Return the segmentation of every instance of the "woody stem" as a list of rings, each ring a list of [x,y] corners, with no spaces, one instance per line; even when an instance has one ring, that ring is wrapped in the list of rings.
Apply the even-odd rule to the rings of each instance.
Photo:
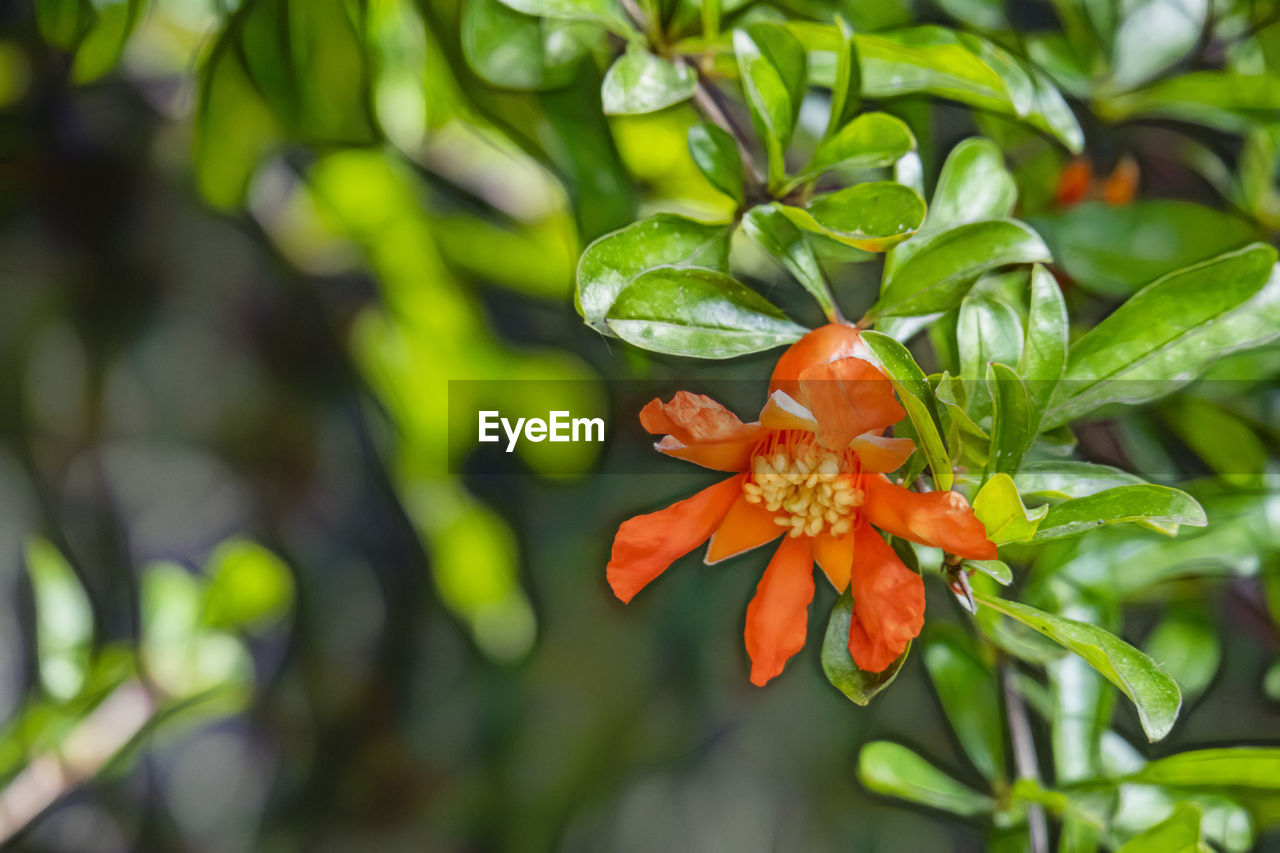
[[[1017,777],[1039,782],[1039,771],[1035,745],[1025,704],[1014,683],[1014,669],[1006,662],[1001,668],[1003,690]],[[1048,832],[1046,816],[1043,807],[1036,803],[1028,803],[1027,814],[1031,853],[1048,853]]]

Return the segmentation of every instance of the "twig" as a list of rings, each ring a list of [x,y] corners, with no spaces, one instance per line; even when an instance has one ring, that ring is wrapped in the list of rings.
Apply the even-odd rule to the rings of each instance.
[[[1024,702],[1014,683],[1012,666],[1006,663],[1001,666],[1001,675],[1016,772],[1018,777],[1039,783],[1040,779],[1035,745]],[[1046,816],[1043,807],[1037,803],[1028,803],[1027,812],[1031,853],[1048,853],[1048,832]]]

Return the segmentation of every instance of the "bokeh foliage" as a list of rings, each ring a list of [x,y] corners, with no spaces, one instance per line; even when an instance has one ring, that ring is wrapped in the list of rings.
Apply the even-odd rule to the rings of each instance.
[[[20,167],[4,177],[4,478],[8,631],[0,769],[9,784],[67,746],[116,692],[139,685],[152,704],[105,774],[25,832],[33,846],[200,843],[220,848],[329,841],[439,847],[828,847],[1036,846],[1044,814],[1062,850],[1248,849],[1275,831],[1280,764],[1274,745],[1280,581],[1274,495],[1277,188],[1280,6],[1232,0],[691,3],[686,0],[33,0],[1,13],[0,92],[5,144]],[[745,692],[735,635],[748,578],[693,571],[638,616],[611,608],[600,578],[605,544],[618,517],[679,492],[667,479],[602,475],[590,446],[522,445],[510,479],[474,478],[446,438],[458,415],[496,404],[604,412],[607,377],[764,376],[766,351],[840,315],[864,318],[868,341],[892,375],[920,449],[902,475],[969,494],[1003,561],[955,568],[924,548],[910,554],[935,583],[926,633],[888,678],[866,679],[831,642],[767,697]],[[218,802],[194,779],[203,771],[218,784],[268,778]],[[868,791],[932,809],[936,826],[893,811]],[[487,386],[448,380],[502,380],[502,400],[454,399]],[[848,598],[816,602],[838,631]],[[748,357],[716,368],[671,357]]]

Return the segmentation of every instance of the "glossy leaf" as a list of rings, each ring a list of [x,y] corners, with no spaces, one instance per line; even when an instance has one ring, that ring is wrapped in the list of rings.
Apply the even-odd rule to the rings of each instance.
[[[871,182],[856,185],[815,197],[806,208],[783,205],[779,209],[801,229],[825,236],[851,247],[873,252],[881,252],[913,234],[924,219],[925,207],[923,200],[912,190],[895,182]]]
[[[1150,762],[1127,778],[1133,781],[1176,787],[1199,788],[1280,790],[1280,748],[1240,746],[1187,751]]]
[[[931,200],[925,231],[943,230],[967,223],[1008,217],[1012,212],[1017,196],[1017,189],[1013,176],[1005,166],[1003,153],[993,141],[980,137],[972,137],[959,142],[947,155]]]
[[[1143,479],[1120,469],[1100,464],[1071,460],[1033,460],[1024,464],[1014,479],[1021,494],[1050,499],[1077,498],[1122,486],[1145,484]]]
[[[837,317],[838,311],[825,274],[802,232],[779,209],[778,204],[768,204],[755,207],[744,216],[742,222],[744,230],[774,258],[781,262],[791,275],[813,296],[829,319]]]
[[[1006,586],[1013,582],[1013,572],[1007,563],[999,560],[965,560],[964,565],[981,572],[994,580],[1002,586]]]
[[[1033,538],[1039,541],[1060,538],[1079,534],[1104,525],[1138,521],[1159,525],[1172,535],[1178,525],[1204,526],[1207,522],[1203,509],[1191,496],[1177,489],[1153,484],[1141,484],[1116,487],[1058,504],[1050,508]]]
[[[823,643],[821,655],[822,668],[829,682],[856,704],[865,706],[896,678],[910,651],[910,644],[897,659],[884,670],[878,673],[861,670],[853,660],[849,648],[849,639],[853,610],[853,600],[847,587],[837,599],[831,612]]]
[[[993,220],[966,224],[931,236],[906,261],[896,265],[882,289],[880,298],[871,311],[877,316],[912,315],[943,311],[958,305],[981,273],[1009,264],[1043,262],[1049,259],[1048,249],[1036,234],[1024,224],[1011,220]]]
[[[957,334],[961,372],[959,378],[969,381],[981,381],[985,379],[989,364],[995,362],[1008,366],[1017,366],[1023,346],[1023,332],[1021,320],[1012,306],[991,296],[970,293],[961,303],[958,319]]]
[[[526,15],[555,19],[596,21],[624,37],[631,32],[616,0],[502,0],[503,4]]]
[[[831,86],[831,103],[828,123],[824,138],[829,138],[848,123],[857,115],[861,102],[861,71],[853,29],[841,15],[837,14],[835,22],[838,37],[834,75]]]
[[[796,182],[835,169],[866,169],[891,165],[916,148],[916,141],[908,126],[899,119],[885,113],[874,112],[862,114],[848,122],[819,145],[810,164],[797,176]]]
[[[1111,67],[1107,85],[1116,90],[1125,90],[1147,81],[1188,55],[1196,46],[1206,25],[1210,4],[1209,0],[1141,0],[1120,5],[1123,13],[1111,41]]]
[[[1114,706],[1114,693],[1101,675],[1083,658],[1073,653],[1048,662],[1045,666],[1051,707],[1049,716],[1052,752],[1056,777],[1060,784],[1079,782],[1100,775],[1102,756],[1102,739],[1109,726]],[[1106,624],[1104,611],[1098,606],[1073,603],[1065,608],[1062,615],[1089,624]]]
[[[1033,432],[1037,431],[1041,413],[1052,397],[1065,368],[1068,343],[1069,323],[1065,300],[1055,278],[1043,266],[1035,265],[1032,270],[1029,306],[1026,324],[1026,336],[1018,366],[1018,372],[1025,382],[1028,396],[1034,411]]]
[[[1017,620],[1076,653],[1123,692],[1134,703],[1145,733],[1151,741],[1162,739],[1173,726],[1181,705],[1181,696],[1176,682],[1147,656],[1112,634],[1094,625],[1057,616],[1014,601],[979,595],[979,602]]]
[[[1280,335],[1280,276],[1273,274],[1276,252],[1270,247],[1258,244],[1168,275],[1146,287],[1074,343],[1070,350],[1063,383],[1044,419],[1047,426],[1059,425],[1108,403],[1142,403],[1169,393],[1194,378],[1205,367],[1221,356],[1257,345]]]
[[[619,294],[638,276],[647,270],[662,266],[690,266],[725,269],[727,265],[730,229],[727,225],[706,223],[671,214],[658,214],[601,237],[584,250],[577,271],[577,296],[580,310],[587,324],[601,332],[609,332],[605,316]]]
[[[690,127],[688,134],[688,144],[694,163],[711,184],[718,190],[731,198],[740,205],[744,197],[744,176],[742,159],[735,142],[728,132],[709,122],[700,122]]]
[[[1011,369],[1001,363],[988,364],[986,380],[992,402],[992,424],[990,450],[987,471],[988,476],[999,473],[1012,475],[1017,472],[1034,439],[1035,424],[1027,389],[1021,378]]]
[[[75,572],[61,552],[51,543],[41,537],[32,537],[25,544],[25,561],[34,599],[36,644],[40,682],[47,694],[60,702],[70,700],[80,692],[88,675],[94,627],[94,619],[88,597]]]
[[[686,63],[656,56],[633,41],[624,54],[617,58],[604,77],[601,93],[603,109],[606,114],[616,115],[639,114],[653,112],[688,99],[693,95],[696,83],[696,76],[692,68]]]
[[[1228,132],[1243,132],[1259,124],[1269,122],[1280,108],[1280,79],[1268,74],[1245,75],[1217,69],[1191,72],[1162,80],[1142,89],[1120,95],[1100,99],[1096,106],[1098,113],[1108,119],[1115,120],[1137,116],[1167,118],[1202,124]]]
[[[1012,478],[1007,473],[997,473],[988,479],[975,497],[973,503],[974,513],[986,528],[988,539],[997,544],[1028,540],[1034,535],[1041,521],[1050,509],[1045,505],[1030,511],[1025,508]]]
[[[862,337],[888,374],[916,433],[917,443],[929,463],[937,490],[949,490],[955,481],[951,462],[941,436],[936,403],[932,390],[923,372],[904,345],[886,335],[872,331],[864,331]]]
[[[753,123],[766,151],[768,163],[768,183],[771,188],[781,187],[785,180],[785,150],[794,132],[806,79],[806,60],[803,47],[783,28],[772,24],[760,23],[746,30],[734,30],[733,42],[741,79]]]
[[[460,26],[461,46],[467,62],[482,79],[497,86],[522,90],[537,90],[562,86],[569,82],[580,61],[602,34],[596,26],[578,21],[550,20],[521,13],[496,0],[468,0],[463,9]]]
[[[787,319],[783,313],[757,293],[726,274],[715,270],[689,267],[658,267],[637,277],[617,298],[606,316],[606,322],[617,336],[639,347],[662,353],[712,359],[727,358],[768,349],[798,340],[808,330]]]
[[[969,758],[977,769],[988,779],[996,781],[1005,779],[1005,767],[1003,722],[998,710],[1001,706],[999,687],[992,669],[980,660],[972,640],[961,632],[934,631],[928,638],[922,657],[948,721]]]

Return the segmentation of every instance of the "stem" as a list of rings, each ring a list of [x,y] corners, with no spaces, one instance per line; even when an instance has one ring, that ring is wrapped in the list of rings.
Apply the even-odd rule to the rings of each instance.
[[[1001,666],[1002,683],[1017,777],[1032,780],[1038,784],[1040,780],[1035,745],[1024,702],[1014,684],[1012,666],[1006,663]],[[1048,833],[1046,817],[1043,806],[1037,803],[1028,803],[1027,808],[1031,853],[1048,853]]]
[[[685,59],[685,63],[697,75],[693,99],[695,104],[705,117],[729,133],[737,145],[751,191],[749,195],[763,194],[764,179],[747,144],[745,135],[717,100],[714,87],[697,66]]]

